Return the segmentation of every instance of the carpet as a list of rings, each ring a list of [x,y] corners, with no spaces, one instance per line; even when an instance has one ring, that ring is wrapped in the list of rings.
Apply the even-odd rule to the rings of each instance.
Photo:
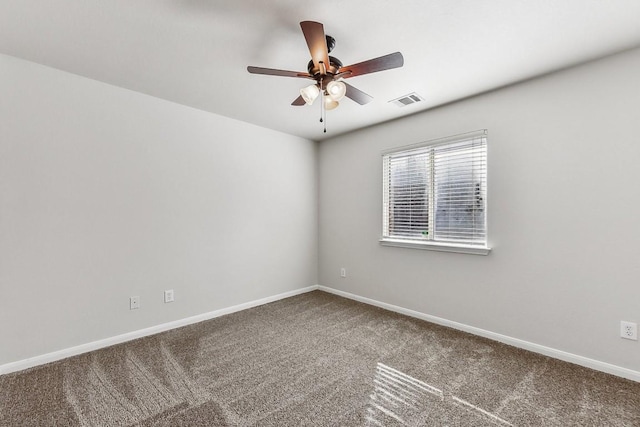
[[[315,291],[229,315],[0,377],[0,426],[581,426],[640,426],[640,383],[630,381],[319,291]]]

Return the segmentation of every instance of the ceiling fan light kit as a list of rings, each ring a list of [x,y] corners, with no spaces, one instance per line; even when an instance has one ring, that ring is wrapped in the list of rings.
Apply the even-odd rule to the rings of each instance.
[[[324,107],[326,111],[332,110],[338,107],[339,106],[339,102],[331,98],[331,97],[326,96],[322,99],[324,99]]]
[[[323,24],[312,21],[302,21],[300,25],[312,58],[307,65],[307,73],[251,66],[247,67],[248,73],[310,79],[316,83],[305,87],[300,90],[300,96],[293,101],[291,105],[295,106],[312,105],[316,98],[322,96],[320,122],[324,122],[324,111],[336,109],[341,100],[346,97],[361,105],[367,104],[373,100],[371,96],[341,80],[361,75],[402,67],[404,63],[402,54],[397,52],[344,67],[340,60],[329,55],[335,46],[335,38],[325,35]]]
[[[340,101],[345,97],[346,93],[346,86],[343,82],[334,80],[329,82],[327,86],[327,90],[328,96],[332,99],[336,101]]]
[[[307,105],[312,105],[314,101],[319,95],[320,91],[317,85],[313,84],[308,86],[301,89],[300,90],[300,94],[304,100]]]

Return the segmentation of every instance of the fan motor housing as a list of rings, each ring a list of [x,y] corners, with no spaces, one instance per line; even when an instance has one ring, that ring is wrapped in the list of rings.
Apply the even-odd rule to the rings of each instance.
[[[343,66],[342,62],[338,59],[332,56],[329,56],[330,65],[326,68],[326,74],[330,74],[333,75],[337,74],[339,69]],[[313,60],[310,60],[307,67],[308,73],[315,77],[320,76],[320,70],[314,66]]]

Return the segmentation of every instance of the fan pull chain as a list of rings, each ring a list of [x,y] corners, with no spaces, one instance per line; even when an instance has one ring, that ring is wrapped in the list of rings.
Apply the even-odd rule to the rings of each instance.
[[[325,133],[327,132],[326,127],[326,111],[324,99],[324,95],[323,93],[322,102],[322,106],[323,118],[324,118],[323,122],[324,128],[323,132]]]
[[[325,108],[324,95],[323,82],[324,81],[320,80],[320,93],[321,109],[321,113],[320,122],[324,124],[324,128],[323,132],[326,133],[326,115]]]

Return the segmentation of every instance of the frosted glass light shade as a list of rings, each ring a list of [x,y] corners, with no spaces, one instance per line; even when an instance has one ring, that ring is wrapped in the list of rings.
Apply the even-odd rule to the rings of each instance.
[[[301,89],[300,94],[306,103],[307,105],[311,105],[318,96],[320,91],[317,85],[313,84]]]
[[[329,96],[324,96],[324,104],[325,108],[327,111],[332,110],[338,107],[339,103],[339,102],[333,99]]]
[[[346,93],[346,86],[343,82],[337,81],[330,81],[327,86],[327,92],[329,96],[335,101],[339,101],[343,99]]]

